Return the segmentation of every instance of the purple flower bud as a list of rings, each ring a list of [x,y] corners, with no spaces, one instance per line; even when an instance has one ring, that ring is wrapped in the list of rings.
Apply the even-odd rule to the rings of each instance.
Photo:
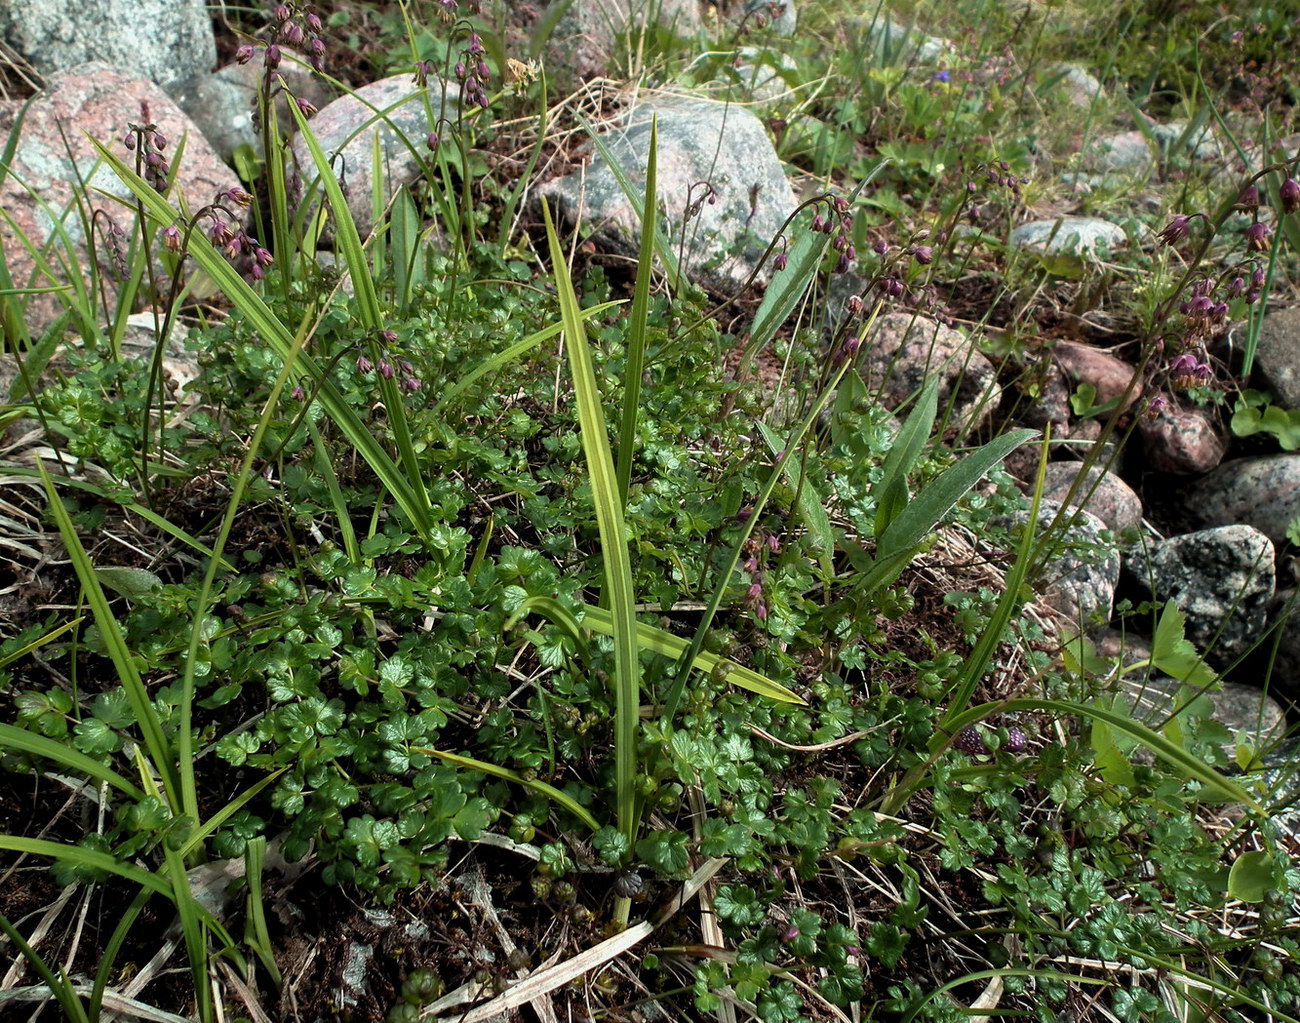
[[[851,315],[858,316],[862,314],[864,306],[861,296],[854,294],[849,297],[846,302],[846,309]]]
[[[468,49],[471,54],[478,55],[485,53],[481,38],[478,33],[472,32],[468,38]]]
[[[1201,319],[1208,319],[1214,309],[1214,303],[1212,299],[1205,295],[1199,295],[1190,301],[1188,311],[1188,315],[1194,318]]]
[[[159,154],[155,152],[148,152],[145,157],[145,161],[146,165],[155,168],[160,167],[164,162],[164,158]]]
[[[182,238],[181,233],[176,226],[172,225],[162,229],[161,236],[164,244],[167,249],[172,252],[180,252],[182,245]]]
[[[1248,249],[1252,251],[1266,251],[1269,246],[1270,228],[1265,223],[1257,222],[1247,227],[1244,232],[1247,240]]]
[[[1252,271],[1251,280],[1252,286],[1256,288],[1262,288],[1266,282],[1266,272],[1262,266],[1255,266]]]
[[[406,391],[413,393],[420,390],[421,386],[421,382],[418,377],[411,376],[403,377],[402,386]]]
[[[1294,178],[1288,177],[1279,188],[1279,196],[1284,213],[1293,213],[1300,209],[1300,182]]]
[[[123,144],[126,149],[133,151],[136,147],[137,143],[136,136],[134,131],[128,131],[123,137]]]
[[[254,249],[254,259],[256,264],[264,268],[274,264],[274,257],[269,251],[259,246]]]
[[[781,933],[781,942],[787,944],[793,941],[799,937],[801,933],[799,928],[795,924],[791,924]]]
[[[222,198],[227,201],[242,208],[247,208],[251,203],[253,196],[241,187],[236,186],[223,193]]]
[[[309,44],[309,50],[313,58],[319,58],[323,56],[326,48],[324,42],[319,38],[313,38]]]
[[[1252,289],[1245,295],[1245,302],[1249,305],[1255,304],[1262,297],[1262,291],[1259,289]]]
[[[225,254],[228,259],[233,260],[238,257],[243,250],[244,244],[244,237],[242,233],[236,233],[228,241],[224,249]]]
[[[754,602],[760,601],[763,595],[763,588],[761,583],[756,581],[750,585],[747,591],[747,599]]]
[[[363,374],[368,374],[373,370],[374,366],[373,362],[364,354],[358,356],[356,363],[357,372]]]
[[[766,541],[769,552],[773,554],[779,554],[781,550],[781,545],[778,537],[774,534],[770,534]]]
[[[384,329],[379,332],[379,339],[388,344],[393,344],[397,342],[398,338],[398,334],[394,331],[390,329]]]
[[[902,298],[906,290],[901,280],[894,276],[890,276],[884,282],[884,289],[887,296],[895,299]]]
[[[305,37],[305,34],[302,26],[295,22],[287,23],[282,32],[282,38],[289,44],[293,46],[300,45]]]
[[[463,81],[467,75],[467,69],[465,63],[462,61],[458,61],[454,66],[454,73],[457,79]]]
[[[255,281],[259,281],[263,280],[265,276],[265,272],[262,266],[255,262],[250,268],[248,272],[249,276]]]
[[[272,70],[276,69],[281,62],[281,51],[279,45],[273,44],[267,47],[264,56],[264,65],[267,69]]]
[[[475,69],[479,78],[484,81],[490,80],[491,74],[489,66],[485,61],[480,59],[477,64]]]
[[[774,258],[774,269],[779,272],[785,269],[788,263],[788,258],[786,252],[780,252]]]
[[[298,108],[306,118],[312,117],[318,112],[318,108],[309,100],[302,97],[296,97],[295,102]]]
[[[222,246],[229,242],[234,233],[231,227],[224,220],[217,218],[211,224],[208,229],[208,236],[213,245]]]
[[[440,139],[438,133],[435,131],[430,131],[426,137],[426,148],[432,152],[436,152]]]
[[[825,222],[821,214],[819,213],[814,215],[812,223],[812,230],[819,233],[823,231]]]
[[[851,267],[851,263],[846,253],[841,253],[836,265],[835,273],[840,274],[847,273]]]
[[[381,376],[389,380],[393,379],[395,375],[395,367],[386,359],[381,359],[378,365],[378,370]]]
[[[1160,241],[1167,245],[1174,245],[1187,236],[1193,216],[1179,215],[1173,218],[1157,236]]]
[[[274,17],[278,22],[283,23],[287,22],[291,16],[291,11],[289,5],[281,2],[274,10]]]
[[[889,244],[882,239],[877,239],[872,246],[874,252],[879,255],[883,255],[887,253],[889,249]]]
[[[1239,204],[1247,210],[1253,210],[1258,209],[1260,202],[1260,194],[1258,188],[1253,184],[1246,187],[1242,192],[1239,199]]]
[[[490,102],[489,98],[485,92],[480,92],[477,98],[477,102],[480,108],[487,110],[490,106]]]
[[[292,399],[296,401],[303,401],[306,397],[306,393],[302,385],[297,385],[294,389],[291,395]]]
[[[1234,298],[1238,297],[1244,293],[1246,289],[1246,283],[1243,277],[1237,276],[1230,281],[1227,287],[1226,292],[1229,298]]]
[[[152,135],[152,143],[154,148],[158,150],[164,150],[168,144],[168,138],[160,132],[154,131]]]
[[[855,335],[847,338],[844,343],[844,350],[846,355],[851,358],[858,352],[861,344],[860,338]]]
[[[249,63],[253,57],[255,52],[253,45],[246,43],[239,46],[236,50],[234,60],[241,65],[245,65]]]
[[[761,621],[765,620],[768,615],[768,611],[766,605],[760,602],[755,609],[755,616]]]
[[[933,250],[931,246],[921,245],[923,246],[916,246],[913,250],[913,255],[916,261],[922,265],[927,265],[931,263],[933,259]]]
[[[316,13],[312,12],[307,14],[305,19],[308,30],[313,33],[318,33],[322,31],[322,22],[320,18]]]

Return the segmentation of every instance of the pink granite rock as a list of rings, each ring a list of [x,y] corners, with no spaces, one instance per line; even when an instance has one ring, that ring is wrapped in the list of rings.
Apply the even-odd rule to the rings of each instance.
[[[1095,404],[1102,405],[1125,394],[1135,371],[1133,367],[1123,360],[1103,350],[1078,342],[1060,341],[1052,349],[1052,354],[1066,374],[1075,384],[1084,383],[1091,384],[1096,390]],[[1143,394],[1140,380],[1128,395],[1122,410],[1127,410]]]
[[[89,252],[82,219],[74,207],[78,178],[86,183],[88,213],[102,209],[130,240],[135,220],[130,209],[109,196],[129,197],[129,190],[101,160],[90,139],[99,140],[124,159],[131,156],[121,141],[130,123],[142,123],[142,104],[147,104],[151,120],[168,140],[166,153],[173,161],[183,141],[185,147],[176,172],[173,200],[181,196],[190,209],[196,209],[239,182],[179,108],[156,84],[120,73],[103,62],[93,62],[50,77],[46,90],[34,99],[22,122],[21,135],[0,192],[0,205],[12,220],[0,220],[0,237],[15,286],[47,287],[69,283],[69,268],[61,266],[63,247],[57,246],[56,281],[35,273],[37,266],[18,235],[41,248],[55,235],[56,217],[61,221],[85,281]],[[29,299],[26,312],[29,331],[40,332],[56,318],[63,307],[53,295],[37,295]],[[112,287],[110,273],[100,275]]]
[[[1174,407],[1159,413],[1154,419],[1144,418],[1138,423],[1148,464],[1154,471],[1185,475],[1209,472],[1219,464],[1227,450],[1226,440],[1209,415],[1198,409],[1185,409]]]

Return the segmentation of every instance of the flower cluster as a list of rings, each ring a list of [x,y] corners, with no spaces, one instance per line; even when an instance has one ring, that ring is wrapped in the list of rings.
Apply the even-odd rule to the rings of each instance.
[[[256,282],[265,278],[265,270],[275,262],[272,254],[260,244],[258,240],[236,223],[241,219],[232,214],[226,203],[245,210],[251,202],[253,196],[237,186],[222,193],[217,200],[204,211],[207,221],[206,233],[211,243],[223,253],[235,265],[243,264],[246,273]],[[174,235],[169,238],[164,231],[164,242],[171,248],[179,249],[179,238]]]
[[[840,254],[834,272],[842,274],[848,272],[853,266],[857,258],[857,252],[851,241],[851,233],[853,224],[848,201],[841,197],[836,197],[830,200],[830,208],[825,216],[819,212],[813,216],[812,230],[833,236],[831,246]]]
[[[323,70],[323,60],[326,48],[323,36],[323,23],[318,14],[312,9],[313,5],[300,3],[295,1],[291,3],[280,3],[273,10],[270,42],[264,48],[263,63],[268,74],[274,72],[279,66],[283,58],[283,46],[304,50],[313,69],[319,73]],[[256,50],[252,43],[245,43],[236,50],[235,60],[241,64],[248,64],[255,56]]]
[[[366,377],[376,371],[384,380],[392,380],[400,376],[400,387],[405,391],[412,393],[419,391],[423,384],[412,363],[395,355],[392,348],[399,340],[398,334],[391,330],[381,330],[377,335],[372,346],[375,358],[363,353],[356,360],[356,371]]]
[[[435,7],[440,18],[449,23],[454,21],[458,17],[460,5],[458,0],[437,0]],[[466,0],[466,14],[473,16],[481,15],[481,0]]]
[[[746,603],[753,607],[755,616],[761,621],[767,618],[768,610],[764,597],[764,580],[766,573],[766,562],[769,555],[778,555],[782,549],[779,539],[775,534],[764,535],[756,533],[746,539],[744,549],[745,559],[741,565],[752,581],[746,592]]]
[[[481,39],[477,32],[470,32],[466,46],[454,67],[455,77],[460,84],[463,103],[471,107],[476,105],[484,110],[490,106],[486,88],[491,76],[491,70],[485,58],[486,52]]]
[[[166,191],[171,168],[163,153],[169,142],[152,121],[148,101],[141,101],[141,123],[129,125],[122,144],[136,155],[136,169],[155,190],[161,193]]]
[[[1214,369],[1191,352],[1185,352],[1172,359],[1168,367],[1171,385],[1176,389],[1186,390],[1207,385],[1214,377]]]

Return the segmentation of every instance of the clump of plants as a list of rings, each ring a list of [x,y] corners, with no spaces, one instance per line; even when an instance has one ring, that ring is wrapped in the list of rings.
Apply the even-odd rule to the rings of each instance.
[[[398,193],[364,239],[302,103],[284,108],[315,163],[316,192],[290,202],[289,169],[276,158],[279,47],[304,47],[319,72],[350,7],[280,3],[239,53],[262,61],[267,164],[223,197],[178,196],[148,112],[101,158],[131,189],[135,222],[115,289],[64,294],[67,323],[88,328],[56,358],[56,335],[14,344],[26,385],[13,415],[41,424],[44,447],[28,466],[7,466],[57,558],[50,601],[0,644],[0,738],[11,803],[60,784],[79,811],[0,836],[0,851],[109,909],[91,941],[65,946],[1,904],[0,927],[25,964],[27,993],[88,1021],[141,996],[202,1020],[284,1015],[326,969],[311,1011],[401,1020],[515,1012],[527,1000],[572,1018],[615,1018],[635,1008],[682,1020],[743,1013],[771,1023],[832,1018],[959,1019],[982,1013],[1170,1020],[1229,1013],[1287,1015],[1300,990],[1292,906],[1299,880],[1261,787],[1235,775],[1203,696],[1217,681],[1185,639],[1178,609],[1161,607],[1149,664],[1112,664],[1066,634],[1034,599],[1032,570],[1062,538],[1006,523],[1036,522],[1051,437],[1008,427],[953,451],[937,380],[890,414],[863,379],[873,328],[887,308],[944,316],[945,278],[991,257],[958,224],[1002,225],[1023,200],[1030,140],[994,138],[1005,66],[920,78],[855,48],[829,69],[859,89],[813,103],[782,144],[801,167],[847,186],[818,188],[767,251],[773,278],[763,295],[707,296],[676,281],[657,229],[657,141],[646,155],[641,250],[632,271],[573,258],[547,206],[528,207],[494,139],[503,110],[534,119],[528,174],[552,146],[545,77],[506,68],[502,11],[444,0],[386,13],[389,49],[422,85],[455,80],[463,100],[452,119],[428,112],[423,183]],[[1208,328],[1250,301],[1268,233],[1246,227],[1250,258],[1210,277],[1192,267],[1163,290],[1148,331],[1182,339],[1151,366],[1180,393],[1195,392]],[[200,377],[182,394],[165,386],[162,343],[146,366],[118,345],[127,312],[157,304],[157,338],[183,328]],[[1155,728],[1136,722],[1111,690],[1118,675],[1164,672],[1184,685],[1185,710]],[[189,972],[182,992],[147,980],[124,994],[125,963],[149,961],[159,932]],[[774,354],[793,370],[779,402],[750,367]],[[1028,448],[1039,469],[1026,497],[1001,464]],[[853,282],[839,316],[821,330],[832,280]],[[1243,394],[1242,418],[1285,435],[1267,407]],[[1281,211],[1293,206],[1291,166],[1273,168]],[[1171,252],[1195,226],[1185,214],[1162,232]],[[215,309],[188,300],[198,277],[216,287]],[[722,313],[731,300],[750,303],[743,334]],[[7,315],[22,317],[28,288],[0,295]],[[334,975],[365,985],[336,1003]],[[869,158],[849,137],[880,132]]]

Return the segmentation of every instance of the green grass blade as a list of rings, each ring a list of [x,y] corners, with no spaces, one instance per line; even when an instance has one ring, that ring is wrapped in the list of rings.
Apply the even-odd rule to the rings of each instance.
[[[1014,564],[1005,577],[1003,594],[971,653],[964,662],[940,729],[951,731],[951,720],[965,710],[979,683],[985,675],[1001,643],[1006,629],[1021,603],[1027,574],[1034,559],[1034,543],[1050,450],[1050,424],[1042,440],[1038,469],[1030,508]]]
[[[1175,766],[1187,777],[1200,782],[1206,787],[1205,798],[1211,802],[1239,803],[1261,817],[1266,816],[1266,809],[1244,788],[1157,732],[1126,715],[1101,707],[1069,701],[1034,698],[1019,698],[995,703],[977,705],[954,717],[947,726],[952,734],[994,713],[1014,713],[1018,711],[1045,711],[1055,716],[1076,715],[1103,722],[1115,730],[1123,733]]]
[[[191,969],[191,980],[194,991],[197,1013],[200,1023],[209,1023],[214,1018],[211,987],[208,978],[208,947],[200,913],[190,886],[183,857],[164,843],[165,867],[170,878],[175,896],[174,900]]]
[[[248,840],[245,851],[245,877],[248,889],[246,903],[249,935],[245,940],[252,947],[275,984],[277,989],[281,987],[283,978],[273,953],[273,948],[267,924],[263,894],[263,879],[267,841],[264,835]]]
[[[600,824],[584,807],[566,793],[544,782],[534,779],[528,779],[511,769],[450,752],[426,747],[411,747],[412,751],[436,757],[450,764],[474,770],[518,784],[551,800],[570,812],[594,832],[600,830]]]
[[[84,616],[67,621],[22,647],[0,657],[0,669],[16,661],[52,642],[60,636],[80,625],[84,620]]]
[[[306,421],[307,428],[312,440],[317,469],[325,482],[328,495],[343,542],[345,552],[351,564],[358,567],[361,563],[360,548],[346,499],[342,492],[330,458],[319,429],[309,416]]]
[[[345,197],[328,159],[315,137],[305,116],[294,102],[287,105],[296,120],[299,135],[310,152],[335,224],[335,245],[342,253],[353,282],[356,301],[362,324],[369,331],[383,330],[385,324],[369,262]],[[423,485],[419,461],[413,445],[399,380],[379,375],[379,384],[402,466],[405,470],[411,493],[427,513],[430,509],[428,497]],[[380,134],[376,131],[373,142],[378,145]]]
[[[982,446],[942,473],[919,493],[877,539],[877,558],[883,560],[902,550],[914,547],[941,521],[948,512],[994,465],[1035,434],[1033,430],[1022,429],[1011,431]]]
[[[492,356],[444,391],[431,410],[435,413],[455,397],[484,376],[495,371],[544,341],[561,333],[564,328],[561,322],[542,329],[512,344],[502,351]],[[622,304],[622,300],[602,303],[582,310],[581,315],[584,321],[604,311]]]
[[[620,503],[626,507],[633,457],[636,445],[640,394],[645,361],[647,320],[654,259],[654,242],[657,225],[657,116],[652,119],[644,195],[641,207],[641,236],[632,309],[625,335],[624,401],[618,442],[617,487]]]
[[[933,427],[937,409],[939,380],[936,376],[926,385],[899,431],[884,462],[880,479],[873,488],[877,503],[874,533],[878,537],[897,519],[909,501],[908,478],[921,453]]]
[[[155,874],[130,864],[120,862],[109,854],[73,845],[68,845],[52,841],[0,834],[0,849],[63,861],[88,870],[110,873],[147,888],[173,902],[173,890],[170,884]]]
[[[667,273],[673,291],[679,291],[683,285],[681,270],[667,233],[659,228],[656,217],[647,220],[641,197],[632,181],[608,145],[591,124],[579,114],[574,115],[588,134],[597,150],[607,165],[642,225],[652,221],[655,225],[653,238],[654,252]]]
[[[619,496],[599,387],[578,301],[547,204],[542,203],[553,273],[556,283],[579,420],[582,444],[591,484],[604,567],[604,594],[613,618],[615,705],[615,784],[619,827],[631,847],[635,844],[638,821],[636,790],[637,742],[639,729],[640,675],[635,604],[630,558],[624,529],[623,504]]]
[[[729,683],[776,701],[804,706],[807,702],[790,690],[759,673],[708,651],[701,651],[695,655],[693,663],[695,667],[711,673],[721,666]],[[638,622],[639,643],[643,649],[668,657],[680,658],[689,647],[689,642],[658,627]],[[588,605],[584,610],[582,624],[593,631],[612,636],[613,620],[608,610]]]
[[[138,727],[154,767],[162,778],[168,804],[174,813],[180,813],[185,804],[172,748],[166,737],[154,707],[129,651],[119,625],[77,532],[43,464],[38,462],[48,498],[49,506],[93,614],[107,651],[130,703]]]
[[[0,747],[50,760],[73,774],[89,778],[108,785],[134,800],[143,799],[144,792],[125,777],[98,761],[63,743],[9,724],[0,723]]]
[[[88,1023],[87,1010],[66,976],[62,971],[56,976],[43,959],[28,943],[4,915],[0,913],[0,929],[9,939],[47,987],[64,1012],[67,1019],[76,1023]]]
[[[799,232],[790,251],[786,268],[775,273],[755,314],[749,340],[746,345],[742,359],[745,363],[769,343],[780,326],[787,321],[815,279],[830,241],[830,235],[807,230]]]
[[[797,510],[804,525],[825,578],[831,578],[834,574],[833,553],[835,549],[835,540],[829,516],[826,511],[821,493],[806,473],[804,459],[783,458],[782,463],[787,480],[797,496]],[[768,425],[760,422],[758,426],[763,439],[774,456],[780,453],[780,439]]]
[[[139,893],[122,913],[118,923],[100,953],[100,963],[96,972],[89,997],[88,1016],[95,1021],[99,1020],[103,994],[113,970],[118,955],[135,922],[152,896],[152,891],[142,887]]]

